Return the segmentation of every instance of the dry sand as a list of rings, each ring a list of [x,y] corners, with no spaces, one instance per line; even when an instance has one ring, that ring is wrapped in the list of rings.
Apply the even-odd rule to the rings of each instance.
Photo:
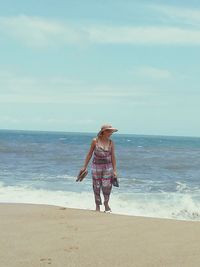
[[[200,267],[200,222],[193,222],[137,217],[115,215],[83,210],[67,209],[55,206],[22,204],[0,204],[0,267],[37,267],[41,266],[64,267],[119,267],[153,267],[163,267],[167,266],[172,267]]]

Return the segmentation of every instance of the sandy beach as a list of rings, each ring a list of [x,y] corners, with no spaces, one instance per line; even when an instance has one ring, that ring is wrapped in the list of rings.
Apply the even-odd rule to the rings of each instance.
[[[55,206],[23,204],[0,204],[0,237],[1,241],[0,248],[1,267],[35,267],[39,266],[72,267],[95,267],[99,266],[110,267],[121,266],[126,267],[159,267],[161,266],[200,267],[200,255],[199,251],[200,243],[200,222],[195,222],[181,221],[162,219],[156,219],[140,217],[123,216],[111,214],[97,213],[93,211],[70,209]]]

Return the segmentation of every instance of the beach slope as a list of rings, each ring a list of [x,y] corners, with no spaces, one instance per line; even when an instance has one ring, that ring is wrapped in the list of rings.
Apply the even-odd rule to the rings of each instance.
[[[0,204],[0,252],[1,266],[6,267],[36,267],[40,266],[65,267],[97,267],[101,266],[108,267],[116,267],[120,266],[127,267],[174,267],[200,267],[200,222],[192,222],[138,217],[124,216],[100,213],[85,210],[67,209],[61,207],[44,205],[18,204]]]

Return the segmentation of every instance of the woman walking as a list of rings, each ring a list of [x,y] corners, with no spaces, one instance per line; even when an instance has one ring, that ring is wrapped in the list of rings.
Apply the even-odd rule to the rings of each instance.
[[[101,197],[100,193],[103,192],[104,200],[105,212],[111,212],[111,209],[109,205],[109,200],[112,187],[112,178],[117,176],[116,167],[116,160],[115,155],[114,144],[110,137],[114,132],[119,131],[110,125],[103,125],[96,138],[93,139],[91,145],[90,149],[86,157],[84,165],[80,172],[83,172],[87,170],[87,167],[93,154],[92,166],[91,173],[92,171],[93,184],[93,188],[96,206],[96,211],[100,211],[100,205],[102,205]]]

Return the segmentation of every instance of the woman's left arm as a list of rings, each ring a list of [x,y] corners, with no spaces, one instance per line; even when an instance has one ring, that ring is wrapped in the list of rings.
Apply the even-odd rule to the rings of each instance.
[[[113,167],[114,176],[117,176],[116,165],[116,164],[115,149],[113,141],[111,141],[111,159]]]

